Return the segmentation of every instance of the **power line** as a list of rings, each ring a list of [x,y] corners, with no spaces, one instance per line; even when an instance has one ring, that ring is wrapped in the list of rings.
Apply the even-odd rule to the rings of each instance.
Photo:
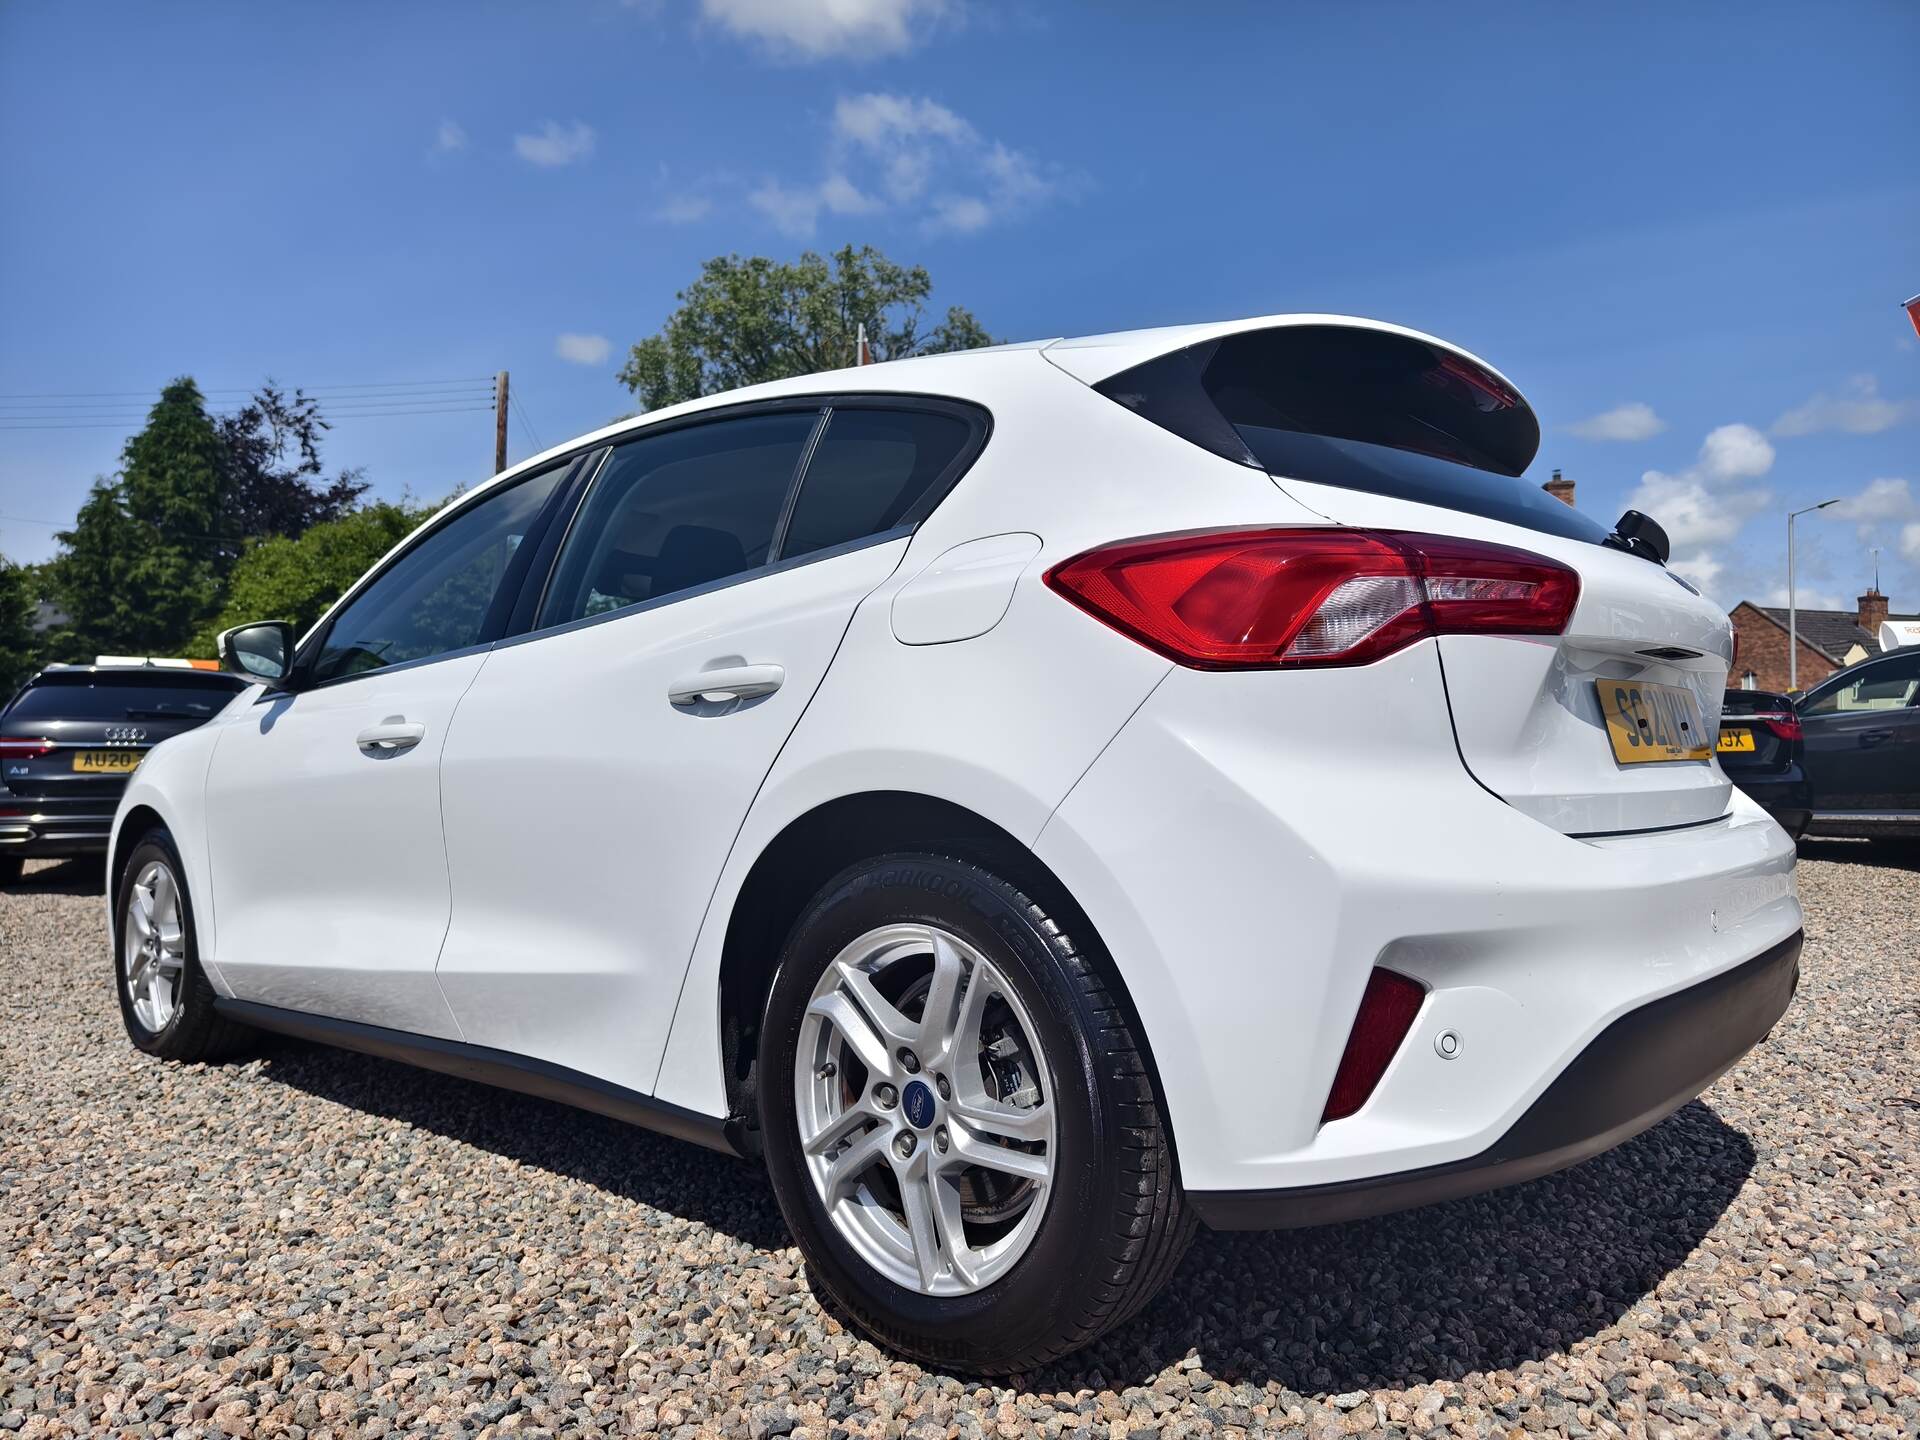
[[[147,417],[143,415],[116,419],[101,419],[74,417],[0,417],[0,431],[63,430],[94,428],[127,429],[144,425]],[[400,408],[377,408],[335,412],[327,419],[402,418],[413,416],[470,413],[481,413],[491,409],[491,405],[482,403],[432,407]]]
[[[494,377],[482,376],[449,380],[382,382],[345,382],[320,386],[293,387],[310,394],[334,391],[479,386],[491,391]],[[38,392],[0,393],[0,401],[145,398],[158,396],[158,388],[118,392]],[[202,388],[200,393],[207,396],[227,394],[249,396],[258,393],[262,386]]]
[[[546,448],[521,401],[518,392],[509,391],[510,404],[522,424],[533,440],[536,452]]]

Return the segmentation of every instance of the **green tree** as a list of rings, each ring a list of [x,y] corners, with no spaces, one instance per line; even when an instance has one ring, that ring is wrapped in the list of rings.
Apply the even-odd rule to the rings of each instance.
[[[681,302],[660,332],[635,344],[617,377],[648,410],[739,386],[844,367],[854,362],[857,329],[864,323],[874,361],[977,347],[994,342],[970,312],[954,306],[930,332],[921,333],[932,282],[924,267],[901,267],[870,246],[848,246],[826,258],[809,250],[792,263],[729,254],[707,260],[698,279],[675,297]]]
[[[38,665],[38,640],[33,627],[38,597],[33,570],[0,557],[0,707],[4,706],[15,690]]]
[[[301,631],[311,626],[344,591],[431,512],[407,503],[377,502],[307,528],[298,538],[272,537],[254,543],[241,555],[229,576],[225,600],[218,616],[203,625],[192,642],[194,654],[213,655],[213,642],[220,630],[252,621],[284,619]]]
[[[127,602],[143,617],[147,651],[157,654],[177,654],[219,602],[221,571],[217,553],[225,454],[196,384],[186,377],[165,386],[143,429],[126,443],[120,482],[128,515],[147,533],[126,567]]]
[[[74,661],[88,660],[96,653],[141,653],[147,626],[128,589],[128,572],[149,537],[128,513],[121,487],[105,478],[96,479],[70,530],[56,534],[62,549],[45,569],[48,595],[68,615],[65,623],[45,640],[50,658]]]

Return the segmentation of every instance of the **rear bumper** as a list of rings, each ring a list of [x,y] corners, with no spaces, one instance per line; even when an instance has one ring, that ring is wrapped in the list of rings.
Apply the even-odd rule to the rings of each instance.
[[[1371,665],[1342,670],[1170,675],[1089,770],[1040,835],[1034,849],[1086,912],[1126,985],[1150,1048],[1188,1192],[1290,1192],[1356,1184],[1478,1161],[1509,1135],[1552,1084],[1618,1019],[1740,968],[1801,931],[1793,841],[1753,801],[1734,789],[1720,818],[1674,831],[1582,838],[1563,834],[1487,794],[1460,764],[1432,649],[1418,646]],[[1325,1122],[1324,1105],[1371,972],[1381,966],[1418,981],[1428,992],[1414,1025],[1368,1100],[1353,1116]]]
[[[0,794],[0,856],[55,857],[105,852],[115,813],[111,803],[103,809],[97,802],[82,804]]]
[[[1523,1182],[1557,1171],[1609,1150],[1658,1122],[1707,1088],[1768,1034],[1785,1012],[1797,987],[1803,935],[1797,932],[1747,963],[1631,1011],[1615,1020],[1581,1052],[1496,1143],[1469,1159],[1394,1174],[1336,1183],[1270,1190],[1189,1191],[1186,1197],[1202,1220],[1214,1229],[1278,1229],[1347,1221],[1443,1201]]]

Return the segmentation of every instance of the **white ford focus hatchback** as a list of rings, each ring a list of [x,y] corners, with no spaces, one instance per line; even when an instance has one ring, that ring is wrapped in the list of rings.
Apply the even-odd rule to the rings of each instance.
[[[1692,1098],[1770,1030],[1796,984],[1801,921],[1788,837],[1727,782],[1712,753],[1732,642],[1727,617],[1663,567],[1664,537],[1632,515],[1611,531],[1522,480],[1540,431],[1514,386],[1485,363],[1433,338],[1367,321],[1300,315],[1008,347],[790,379],[653,413],[548,453],[459,498],[384,559],[303,640],[270,623],[223,636],[223,658],[259,680],[211,723],[159,746],[134,775],[117,816],[108,880],[120,999],[133,1042],[158,1056],[195,1060],[275,1030],[551,1096],[763,1161],[815,1281],[882,1341],[925,1360],[981,1373],[1026,1369],[1081,1345],[1150,1301],[1196,1225],[1286,1227],[1374,1214],[1532,1178],[1614,1146]]]

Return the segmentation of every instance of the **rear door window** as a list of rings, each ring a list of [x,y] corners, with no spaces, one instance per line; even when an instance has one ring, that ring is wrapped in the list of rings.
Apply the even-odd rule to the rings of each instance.
[[[602,466],[562,548],[539,623],[544,627],[671,596],[765,566],[804,451],[821,418],[816,409],[738,417],[644,436],[614,449]]]
[[[888,531],[902,524],[951,472],[971,440],[975,428],[952,414],[889,408],[859,409],[836,406],[810,461],[781,548],[780,559],[791,558]]]

